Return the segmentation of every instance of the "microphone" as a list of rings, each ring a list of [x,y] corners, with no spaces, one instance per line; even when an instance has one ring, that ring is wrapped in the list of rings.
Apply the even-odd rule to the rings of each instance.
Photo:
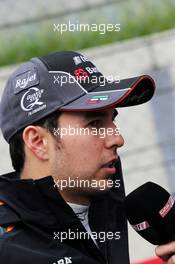
[[[145,239],[154,245],[158,245],[165,244],[171,241],[175,240],[175,205],[174,198],[162,187],[152,182],[147,182],[135,190],[125,197],[124,201],[124,205],[127,219],[131,225],[138,233],[140,235]]]

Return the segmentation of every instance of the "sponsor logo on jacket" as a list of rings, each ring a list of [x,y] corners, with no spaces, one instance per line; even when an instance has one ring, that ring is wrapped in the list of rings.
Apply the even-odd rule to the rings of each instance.
[[[65,257],[61,259],[56,262],[52,263],[55,264],[69,264],[73,263],[71,259],[73,258],[71,257]]]

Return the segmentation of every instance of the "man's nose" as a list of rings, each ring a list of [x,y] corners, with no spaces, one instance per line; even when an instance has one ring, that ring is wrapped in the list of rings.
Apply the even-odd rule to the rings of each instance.
[[[114,132],[111,134],[106,136],[106,139],[105,144],[106,148],[116,147],[118,148],[123,146],[124,144],[124,139],[122,135],[118,132],[115,129]]]

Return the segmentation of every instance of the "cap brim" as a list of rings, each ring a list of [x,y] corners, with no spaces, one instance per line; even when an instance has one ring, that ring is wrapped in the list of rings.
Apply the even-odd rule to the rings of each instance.
[[[89,92],[77,99],[60,108],[60,110],[71,111],[82,111],[106,109],[112,107],[112,106],[117,107],[124,107],[142,104],[150,100],[154,94],[155,88],[155,84],[153,79],[148,75],[144,75],[136,77],[122,80],[118,83],[112,82],[114,83],[106,83],[105,85],[101,85],[94,89],[93,91]]]

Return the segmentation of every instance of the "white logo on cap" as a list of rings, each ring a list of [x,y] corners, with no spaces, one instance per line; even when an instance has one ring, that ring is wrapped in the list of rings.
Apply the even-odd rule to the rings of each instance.
[[[39,90],[38,88],[34,87],[30,88],[27,92],[25,92],[21,99],[21,108],[25,111],[31,111],[35,105],[39,106],[44,104],[43,102],[39,101],[41,97],[43,92],[44,92],[44,89]]]
[[[36,79],[36,73],[35,73],[31,75],[30,76],[31,72],[29,71],[26,77],[27,78],[20,79],[20,78],[16,80],[16,83],[15,88],[19,88],[18,87],[22,89],[26,87],[29,83],[35,81]]]
[[[74,56],[73,58],[75,65],[78,65],[84,62],[89,61],[85,56],[81,55],[79,56]]]

